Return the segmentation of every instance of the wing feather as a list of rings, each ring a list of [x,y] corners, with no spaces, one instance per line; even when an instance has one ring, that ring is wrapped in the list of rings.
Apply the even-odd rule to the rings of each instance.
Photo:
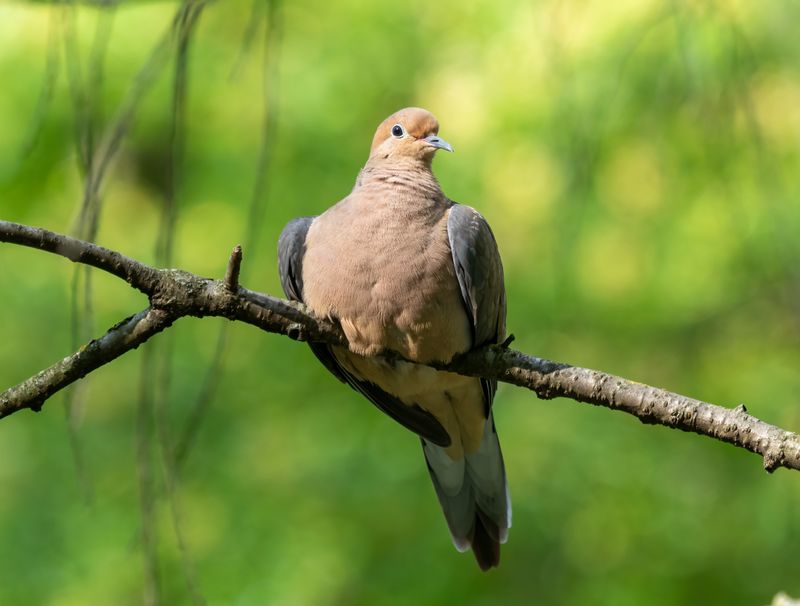
[[[506,302],[502,264],[495,238],[486,220],[475,210],[468,206],[455,204],[451,207],[448,219],[448,236],[455,269],[465,308],[472,324],[473,347],[502,342],[505,336]],[[496,380],[481,379],[484,395],[485,411],[488,416],[497,386]]]

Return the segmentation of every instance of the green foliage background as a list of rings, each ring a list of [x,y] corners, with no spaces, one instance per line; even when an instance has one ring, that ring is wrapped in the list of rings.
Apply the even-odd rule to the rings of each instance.
[[[258,163],[264,108],[264,19],[244,46],[253,15],[250,2],[216,1],[205,8],[190,46],[184,156],[179,165],[174,267],[221,277],[231,246],[257,235],[245,255],[243,282],[252,289],[279,294],[274,243],[283,225],[294,216],[319,213],[349,192],[378,122],[400,106],[417,105],[433,110],[457,153],[436,158],[435,169],[448,196],[478,208],[495,228],[506,267],[510,329],[525,352],[611,372],[728,406],[744,402],[759,418],[800,431],[800,186],[800,5],[790,1],[593,0],[384,2],[296,0],[275,8],[274,75],[267,83],[272,113],[261,221],[248,219]],[[501,385],[495,408],[514,500],[514,526],[499,569],[487,575],[452,548],[416,439],[325,373],[303,345],[231,324],[218,389],[172,491],[166,491],[164,448],[180,436],[199,396],[223,321],[185,319],[154,342],[155,362],[143,372],[142,349],[91,375],[76,397],[74,423],[83,464],[76,464],[61,394],[36,415],[24,411],[0,422],[0,604],[141,604],[145,591],[138,470],[151,469],[157,491],[153,512],[162,603],[192,604],[186,570],[209,604],[607,604],[612,605],[767,604],[779,589],[800,596],[800,475],[781,470],[768,477],[755,456],[698,436],[642,425],[630,417],[564,400],[544,402],[518,389]],[[97,31],[108,36],[101,86],[89,87],[93,120],[102,134],[115,115],[152,47],[168,28],[177,3],[127,2],[113,8],[40,2],[0,5],[0,217],[66,232],[73,231],[82,193],[70,72],[87,82]],[[98,242],[152,264],[166,194],[173,63],[168,63],[143,101],[106,179]],[[64,258],[0,244],[0,387],[10,386],[71,352],[72,265]],[[119,280],[94,272],[92,336],[147,305]],[[141,387],[156,394],[148,466],[136,465]],[[171,358],[171,381],[162,381],[158,363]]]

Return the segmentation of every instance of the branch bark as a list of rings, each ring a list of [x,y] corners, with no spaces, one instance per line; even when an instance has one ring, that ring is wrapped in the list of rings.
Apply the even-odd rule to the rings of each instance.
[[[219,316],[253,325],[267,332],[282,334],[296,340],[347,346],[347,341],[339,326],[328,320],[315,317],[302,305],[238,287],[236,276],[241,259],[240,252],[234,251],[225,280],[213,280],[175,269],[156,269],[97,245],[35,227],[0,221],[0,241],[42,249],[111,273],[148,296],[150,304],[148,308],[114,326],[103,336],[25,381],[0,393],[0,418],[26,408],[38,410],[47,399],[61,389],[144,342],[182,317]],[[746,449],[762,456],[765,469],[770,472],[780,467],[800,470],[800,436],[760,420],[749,414],[743,405],[729,409],[601,372],[535,357],[510,349],[507,343],[480,348],[459,356],[447,363],[431,364],[434,368],[468,376],[492,378],[534,391],[542,399],[562,397],[626,412],[649,424],[657,424],[703,435]],[[397,357],[393,352],[386,352],[386,356]]]

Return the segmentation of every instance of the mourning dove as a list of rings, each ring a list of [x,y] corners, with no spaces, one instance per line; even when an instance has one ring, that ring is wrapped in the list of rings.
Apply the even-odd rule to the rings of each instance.
[[[482,570],[499,565],[500,544],[506,541],[511,519],[510,502],[502,455],[491,412],[497,382],[438,371],[422,364],[450,361],[454,356],[479,346],[504,341],[506,306],[502,265],[494,237],[484,218],[475,210],[447,199],[430,169],[436,150],[453,150],[449,143],[438,137],[438,122],[430,112],[415,107],[397,111],[378,126],[368,159],[349,195],[317,217],[296,218],[285,227],[279,239],[279,269],[283,290],[289,298],[304,303],[315,315],[340,322],[350,348],[313,343],[310,348],[327,369],[405,427],[419,435],[430,474],[456,548],[462,552],[471,547]],[[374,355],[395,351],[406,361]]]

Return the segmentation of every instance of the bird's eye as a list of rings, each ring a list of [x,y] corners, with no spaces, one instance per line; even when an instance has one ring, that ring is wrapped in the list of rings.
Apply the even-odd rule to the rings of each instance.
[[[393,136],[398,138],[402,137],[405,133],[404,129],[403,128],[400,124],[396,124],[392,127],[391,132]]]

